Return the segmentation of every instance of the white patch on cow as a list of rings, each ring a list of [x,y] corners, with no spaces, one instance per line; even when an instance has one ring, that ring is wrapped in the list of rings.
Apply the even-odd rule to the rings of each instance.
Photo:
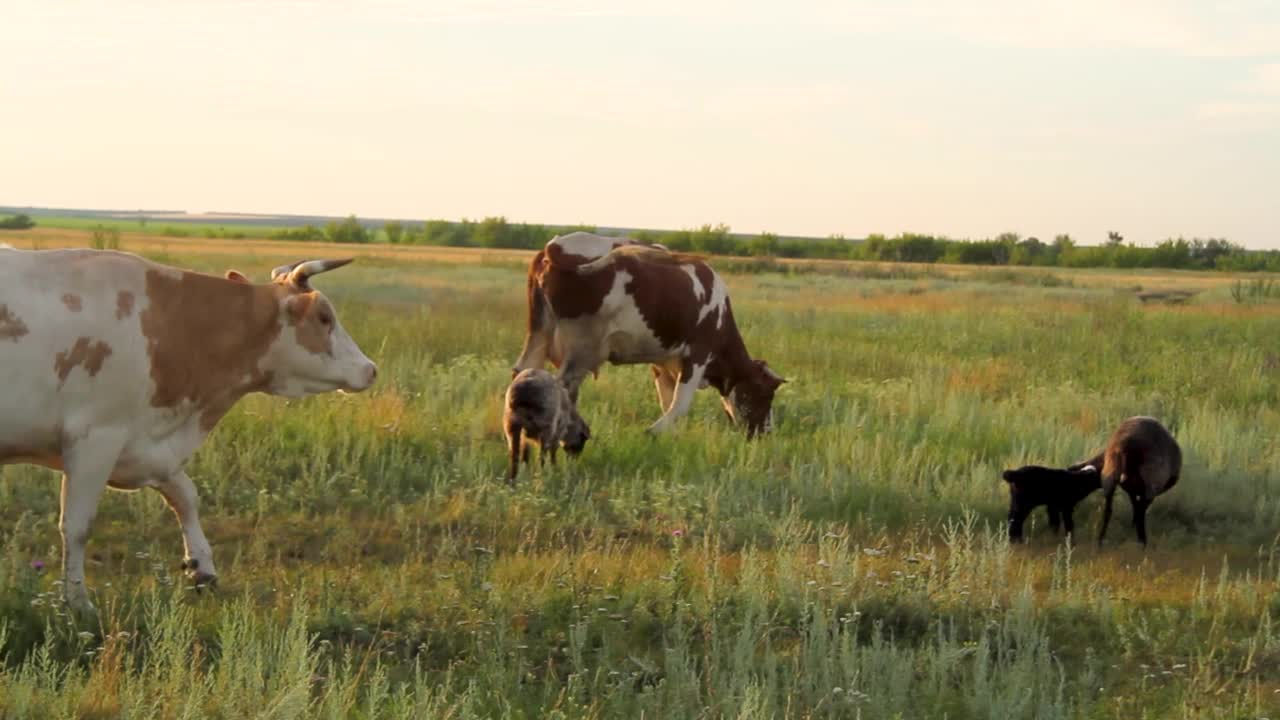
[[[606,254],[613,248],[626,242],[624,239],[604,236],[580,231],[553,238],[549,243],[559,246],[565,253],[587,258],[597,258]]]
[[[711,297],[699,309],[698,319],[699,323],[713,310],[719,310],[716,329],[720,331],[725,321],[725,301],[728,296],[727,287],[718,274],[713,272],[713,279]],[[701,288],[701,284],[695,280],[695,286]]]
[[[1094,472],[1098,470],[1093,464],[1088,464],[1079,469],[1082,472]]]
[[[658,362],[674,357],[683,357],[688,347],[683,343],[671,348],[665,347],[648,326],[633,298],[625,289],[633,277],[625,271],[619,271],[614,278],[614,284],[602,302],[601,308],[596,317],[597,321],[603,320],[609,329],[605,342],[606,359],[614,363],[633,363]],[[576,325],[561,321],[561,327]],[[573,345],[573,338],[568,341]]]
[[[694,266],[686,264],[680,267],[690,278],[696,301],[699,303],[705,302],[706,293],[704,287],[697,277]],[[704,313],[700,311],[699,321],[704,317]]]

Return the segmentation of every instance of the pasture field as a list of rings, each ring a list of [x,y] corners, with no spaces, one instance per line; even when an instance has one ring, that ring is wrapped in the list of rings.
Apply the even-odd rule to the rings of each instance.
[[[89,582],[101,611],[97,625],[76,625],[58,604],[58,483],[54,473],[28,467],[0,467],[0,717],[189,718],[299,717],[364,718],[1280,718],[1280,304],[1235,302],[1229,275],[799,263],[711,261],[725,276],[748,348],[791,380],[778,392],[774,434],[750,443],[724,419],[713,390],[704,390],[674,434],[650,439],[643,431],[659,414],[647,367],[606,367],[583,387],[581,409],[594,434],[579,460],[525,471],[513,489],[502,480],[501,400],[524,335],[524,253],[163,238],[128,235],[123,249],[210,273],[234,267],[260,281],[283,259],[355,253],[359,262],[316,280],[381,374],[372,391],[294,401],[251,395],[225,418],[189,466],[221,576],[216,591],[192,591],[180,576],[180,530],[157,493],[107,493],[90,538]],[[1086,457],[1121,418],[1153,414],[1169,425],[1185,450],[1183,480],[1149,512],[1150,549],[1136,545],[1123,492],[1104,549],[1094,545],[1101,497],[1094,494],[1075,513],[1081,540],[1074,548],[1051,536],[1041,509],[1028,524],[1029,544],[1010,548],[1003,534],[1008,494],[1000,470],[1030,462],[1061,465]],[[39,229],[0,237],[18,246],[88,245],[86,231]],[[1135,287],[1199,290],[1185,305],[1142,304],[1132,297]]]

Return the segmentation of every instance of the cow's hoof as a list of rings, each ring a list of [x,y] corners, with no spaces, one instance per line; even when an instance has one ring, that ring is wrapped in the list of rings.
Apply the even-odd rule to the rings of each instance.
[[[67,608],[78,618],[92,620],[97,617],[97,609],[87,596],[83,597],[71,597],[69,596],[64,598]]]
[[[217,576],[211,573],[193,572],[188,574],[194,588],[198,590],[204,589],[208,589],[212,590],[216,588],[217,584]]]
[[[187,577],[196,589],[216,587],[217,576],[213,573],[200,570],[199,561],[194,559],[188,559],[183,562],[182,567]]]

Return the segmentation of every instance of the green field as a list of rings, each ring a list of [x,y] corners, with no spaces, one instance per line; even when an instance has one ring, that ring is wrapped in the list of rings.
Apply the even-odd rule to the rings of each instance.
[[[516,488],[505,485],[500,403],[523,338],[524,268],[518,255],[370,254],[317,281],[362,349],[380,364],[379,384],[366,394],[293,400],[251,396],[224,420],[190,464],[221,576],[215,592],[189,590],[180,575],[181,533],[158,493],[107,493],[90,539],[89,581],[101,610],[99,626],[76,625],[60,606],[57,476],[31,467],[0,467],[0,717],[837,718],[1280,718],[1280,302],[1237,302],[1224,274],[993,270],[832,264],[765,273],[747,263],[725,274],[747,347],[791,380],[778,392],[774,434],[752,443],[727,424],[713,390],[704,390],[674,434],[653,440],[643,431],[659,414],[647,367],[606,367],[583,387],[581,407],[594,436],[579,460],[524,472]],[[1008,494],[1000,470],[1030,462],[1065,465],[1094,451],[1119,419],[1154,414],[1170,426],[1185,451],[1182,481],[1151,506],[1149,550],[1136,545],[1123,492],[1104,548],[1094,545],[1101,500],[1096,493],[1075,512],[1082,539],[1074,548],[1051,536],[1042,509],[1028,523],[1029,544],[1010,548],[1002,533]],[[132,245],[210,273],[234,267],[260,280],[291,246]],[[1200,290],[1186,305],[1139,304],[1137,287]]]
[[[272,233],[288,228],[284,225],[254,224],[170,221],[163,218],[150,219],[144,223],[135,219],[70,216],[39,215],[33,218],[39,227],[69,230],[90,230],[94,228],[112,228],[124,233],[143,233],[176,237],[202,238],[207,237],[230,238],[266,238]]]

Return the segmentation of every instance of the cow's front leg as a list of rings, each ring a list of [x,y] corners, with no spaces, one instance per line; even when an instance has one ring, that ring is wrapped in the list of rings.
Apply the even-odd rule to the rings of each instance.
[[[670,406],[660,419],[650,426],[648,432],[655,434],[665,432],[681,417],[686,414],[692,405],[694,396],[702,381],[706,368],[706,363],[698,365],[685,360],[682,366],[676,385],[675,395]]]
[[[664,413],[668,411],[673,401],[676,389],[677,375],[680,369],[679,363],[673,366],[666,364],[651,364],[651,369],[660,405],[660,410]]]
[[[80,612],[94,612],[94,607],[88,596],[84,572],[85,552],[89,531],[102,495],[119,458],[124,442],[124,433],[98,430],[74,441],[64,453],[64,470],[61,488],[61,502],[59,526],[62,535],[63,583],[64,598],[70,607]]]
[[[187,575],[198,585],[213,584],[216,580],[216,573],[210,545],[202,529],[198,513],[199,498],[197,490],[189,476],[183,471],[179,471],[154,486],[162,495],[177,518],[183,533],[184,551],[183,567]]]

